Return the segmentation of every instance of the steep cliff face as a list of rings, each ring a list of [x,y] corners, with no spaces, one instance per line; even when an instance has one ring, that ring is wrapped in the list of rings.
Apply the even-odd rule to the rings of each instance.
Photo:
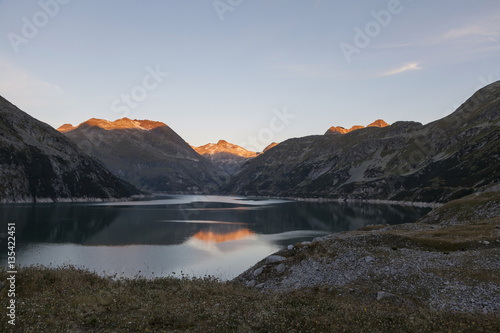
[[[100,160],[116,175],[143,190],[173,193],[216,193],[227,175],[222,172],[215,166],[197,153],[178,135],[164,123],[144,120],[132,120],[125,118],[113,122],[97,119],[91,119],[81,124],[72,130],[63,133],[80,147]]]
[[[387,127],[369,127],[338,135],[312,136],[288,140],[252,160],[230,180],[225,188],[226,193],[250,195],[345,198],[443,202],[498,185],[500,180],[500,81],[480,90],[450,116],[426,125],[413,122],[397,122]]]
[[[215,144],[211,143],[198,147],[193,147],[193,149],[201,155],[208,159],[218,166],[228,174],[231,175],[237,172],[245,162],[252,158],[256,157],[258,154],[255,152],[249,151],[239,146],[229,143],[224,140],[220,140]]]
[[[100,163],[81,151],[71,141],[48,125],[37,120],[20,110],[0,96],[0,202],[33,202],[43,200],[70,200],[99,198],[104,199],[126,197],[139,192],[137,190],[117,178]]]

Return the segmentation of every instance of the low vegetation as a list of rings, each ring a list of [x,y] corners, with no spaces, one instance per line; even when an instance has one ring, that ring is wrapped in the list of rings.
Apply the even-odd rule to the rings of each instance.
[[[135,279],[118,279],[111,277],[101,277],[91,272],[69,266],[56,269],[33,267],[21,269],[17,276],[17,303],[16,326],[10,326],[5,315],[0,318],[0,332],[120,332],[129,331],[154,332],[189,331],[202,332],[249,332],[253,331],[270,332],[340,331],[369,332],[411,331],[416,332],[491,332],[500,326],[500,317],[496,314],[469,314],[437,312],[424,308],[406,308],[399,303],[381,302],[349,291],[330,288],[309,288],[286,293],[263,293],[232,282],[223,282],[211,277],[189,279],[184,276],[179,278]],[[4,310],[8,300],[5,286],[1,292],[1,305]],[[7,274],[3,271],[0,275],[4,282]]]

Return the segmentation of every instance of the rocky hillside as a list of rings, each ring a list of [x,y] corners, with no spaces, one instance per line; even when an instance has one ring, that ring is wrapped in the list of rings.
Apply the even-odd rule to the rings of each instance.
[[[500,306],[500,192],[488,192],[452,201],[434,210],[417,223],[390,226],[382,225],[365,227],[356,231],[338,233],[318,238],[313,241],[290,245],[285,249],[263,260],[236,279],[248,286],[263,290],[289,291],[309,287],[331,288],[339,290],[338,294],[355,295],[361,303],[370,300],[390,303],[411,308],[422,306],[437,310],[478,313],[499,313]]]
[[[242,170],[232,177],[225,188],[226,193],[263,196],[347,198],[352,199],[376,199],[427,202],[445,202],[475,192],[495,188],[500,182],[500,103],[500,80],[478,91],[452,114],[440,120],[424,125],[414,122],[398,122],[386,127],[368,127],[340,135],[330,135],[331,130],[325,135],[290,139],[249,161]]]
[[[215,144],[211,143],[198,147],[192,147],[196,152],[208,159],[230,175],[234,174],[240,169],[242,165],[250,159],[259,155],[255,152],[249,151],[239,146],[229,143],[224,140],[220,140]]]
[[[99,198],[104,199],[127,197],[139,192],[130,185],[126,184],[117,178],[101,164],[84,153],[66,137],[49,126],[35,119],[19,109],[0,96],[0,202],[25,202],[71,200],[82,200]]]
[[[216,193],[225,178],[225,174],[210,162],[196,152],[176,133],[164,123],[145,120],[133,120],[125,118],[112,122],[99,119],[91,119],[74,128],[66,123],[60,130],[81,148],[100,160],[116,175],[143,190],[176,193]]]

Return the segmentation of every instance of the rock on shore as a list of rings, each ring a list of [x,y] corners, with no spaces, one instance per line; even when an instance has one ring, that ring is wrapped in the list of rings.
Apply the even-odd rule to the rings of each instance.
[[[409,306],[422,306],[437,310],[447,310],[463,312],[500,312],[500,192],[473,195],[448,203],[434,210],[417,223],[392,226],[369,226],[357,231],[337,233],[286,248],[263,260],[239,276],[235,280],[263,291],[269,290],[286,291],[310,287],[327,286],[340,291],[383,301],[397,302]]]

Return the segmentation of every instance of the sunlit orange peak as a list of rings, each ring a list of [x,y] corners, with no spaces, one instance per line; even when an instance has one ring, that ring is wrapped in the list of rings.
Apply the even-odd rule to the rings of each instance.
[[[197,147],[192,147],[195,151],[201,155],[214,155],[222,153],[226,153],[243,157],[248,158],[252,158],[258,156],[257,152],[249,151],[239,146],[229,143],[224,140],[219,140],[216,144],[212,143],[207,144],[203,146]]]
[[[271,149],[272,148],[273,148],[279,144],[280,143],[273,142],[267,146],[263,151],[264,152],[265,152]]]
[[[157,121],[130,119],[125,117],[114,121],[110,121],[102,119],[92,118],[86,121],[75,127],[70,124],[65,124],[57,129],[61,132],[67,132],[83,126],[98,127],[106,130],[127,129],[134,129],[149,130],[153,129],[157,127],[166,126],[166,124]]]
[[[212,243],[218,243],[230,241],[237,240],[249,237],[254,235],[255,233],[245,228],[246,229],[241,229],[237,231],[223,234],[221,233],[217,233],[210,231],[209,232],[201,231],[193,235],[192,238]]]
[[[77,127],[75,127],[70,124],[64,124],[57,129],[60,132],[67,132],[75,129]]]
[[[329,129],[325,134],[344,134],[357,130],[365,128],[365,126],[358,125],[354,125],[356,126],[353,126],[349,129],[339,126],[334,126]],[[378,127],[382,128],[384,127],[391,126],[383,120],[379,119],[366,126],[367,127]]]

